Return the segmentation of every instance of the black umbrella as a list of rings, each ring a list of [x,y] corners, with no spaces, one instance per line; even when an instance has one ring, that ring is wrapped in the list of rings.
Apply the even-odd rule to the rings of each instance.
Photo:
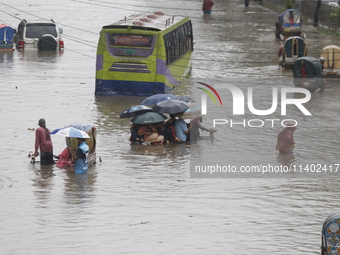
[[[156,112],[161,113],[165,113],[172,114],[179,113],[183,112],[189,108],[189,104],[184,101],[178,100],[168,100],[166,101],[160,102],[155,105],[154,105],[152,109]]]
[[[150,107],[143,105],[135,105],[137,106],[132,106],[126,109],[120,114],[120,118],[131,118],[143,113],[151,111],[153,111]]]
[[[159,113],[153,112],[148,112],[141,114],[134,117],[131,121],[132,123],[137,124],[151,124],[161,122],[168,118],[165,117],[165,116]]]
[[[143,100],[141,104],[144,105],[154,105],[159,102],[165,101],[171,99],[176,99],[176,96],[171,94],[157,94],[150,96]]]

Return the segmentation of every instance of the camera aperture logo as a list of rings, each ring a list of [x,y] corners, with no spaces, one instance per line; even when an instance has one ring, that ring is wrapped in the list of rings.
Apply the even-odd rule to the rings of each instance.
[[[294,105],[306,116],[311,116],[312,114],[307,110],[303,104],[308,102],[311,98],[311,92],[304,88],[295,87],[293,88],[281,88],[280,94],[281,108],[281,116],[287,115],[287,105]],[[213,119],[213,126],[222,125],[230,125],[231,128],[237,125],[241,125],[244,127],[263,127],[267,123],[271,123],[271,127],[274,127],[274,123],[280,122],[283,127],[290,125],[297,126],[298,122],[294,119],[286,119],[282,120],[278,119],[246,119],[235,121],[232,119],[221,119]],[[270,108],[265,110],[260,110],[255,108],[253,102],[253,87],[247,87],[247,102],[248,110],[253,114],[259,116],[264,116],[272,114],[277,110],[279,99],[278,92],[278,88],[274,87],[272,89],[272,104]],[[233,115],[245,115],[245,96],[242,90],[236,86],[228,84],[223,86],[231,92],[233,108]],[[201,115],[207,115],[207,94],[209,95],[215,104],[217,104],[217,100],[212,93],[213,92],[217,98],[222,107],[222,100],[218,92],[212,86],[198,81],[198,83],[210,89],[211,91],[205,88],[196,87],[207,93],[202,95],[201,102]],[[294,98],[289,98],[287,94],[298,94],[304,94],[304,97]]]
[[[198,87],[196,88],[203,90],[206,94],[203,94],[202,93],[201,104],[201,111],[202,115],[206,115],[207,111],[207,99],[206,95],[207,94],[210,96],[211,99],[213,100],[214,104],[217,104],[217,101],[213,94],[208,90],[204,88]],[[205,86],[211,90],[216,96],[218,99],[221,106],[223,105],[222,100],[218,92],[211,86],[205,83],[199,82],[198,83]]]

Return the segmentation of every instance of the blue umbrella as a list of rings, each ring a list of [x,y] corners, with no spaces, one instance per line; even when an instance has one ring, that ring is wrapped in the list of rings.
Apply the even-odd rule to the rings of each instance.
[[[154,105],[160,102],[171,99],[176,99],[176,96],[171,94],[155,94],[155,95],[148,97],[142,101],[141,105]]]
[[[137,106],[132,106],[126,109],[120,114],[120,118],[131,118],[143,113],[150,111],[154,111],[149,107],[144,105],[135,105]]]
[[[167,119],[164,115],[154,112],[148,112],[141,114],[134,117],[131,121],[132,123],[137,124],[152,124],[164,121],[166,119]]]

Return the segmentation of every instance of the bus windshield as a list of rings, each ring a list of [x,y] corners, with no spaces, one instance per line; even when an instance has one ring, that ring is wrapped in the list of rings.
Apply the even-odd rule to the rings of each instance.
[[[153,36],[143,35],[120,34],[119,34],[109,34],[110,45],[113,46],[118,46],[137,47],[142,47],[151,48],[152,44]]]

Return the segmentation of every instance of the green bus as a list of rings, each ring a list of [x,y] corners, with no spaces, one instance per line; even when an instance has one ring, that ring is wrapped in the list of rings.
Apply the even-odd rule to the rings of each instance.
[[[97,49],[96,68],[96,82],[95,95],[114,95],[147,96],[162,93],[166,94],[171,92],[184,79],[190,75],[192,71],[193,33],[192,24],[189,17],[167,15],[159,11],[148,15],[132,15],[110,25],[104,26],[101,30]]]

